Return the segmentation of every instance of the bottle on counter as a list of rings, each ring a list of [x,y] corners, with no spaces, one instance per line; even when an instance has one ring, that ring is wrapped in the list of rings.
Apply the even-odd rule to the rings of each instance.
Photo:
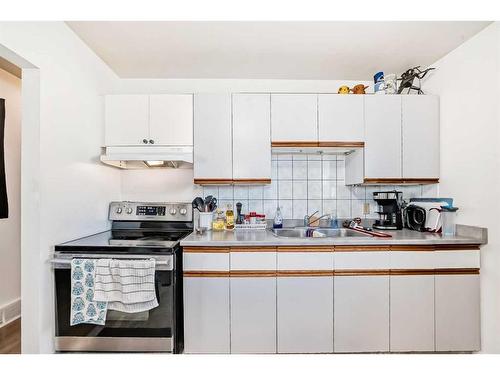
[[[276,211],[273,223],[273,228],[275,229],[282,228],[283,226],[283,219],[280,207],[278,206],[276,210]]]
[[[227,207],[226,212],[226,216],[225,229],[228,230],[233,230],[234,228],[235,221],[233,209],[231,204],[228,204]]]
[[[225,222],[224,215],[221,209],[218,208],[216,211],[216,217],[214,221],[213,219],[212,226],[212,230],[215,231],[223,231],[225,228]]]
[[[236,224],[243,224],[244,216],[241,214],[242,204],[241,202],[237,202],[236,205],[237,212],[236,219]]]

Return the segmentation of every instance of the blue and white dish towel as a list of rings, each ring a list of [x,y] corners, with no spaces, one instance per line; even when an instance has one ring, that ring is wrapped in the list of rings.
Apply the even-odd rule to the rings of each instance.
[[[100,325],[104,325],[106,320],[107,306],[107,302],[99,301],[94,301],[95,276],[96,260],[92,259],[73,258],[71,262],[71,301],[70,326],[85,323]]]

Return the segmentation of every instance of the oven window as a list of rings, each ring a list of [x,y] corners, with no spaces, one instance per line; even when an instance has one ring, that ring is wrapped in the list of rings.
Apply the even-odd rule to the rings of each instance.
[[[71,288],[70,269],[55,269],[56,301],[56,336],[103,337],[173,337],[174,317],[174,298],[173,271],[156,271],[155,275],[156,293],[159,306],[146,312],[140,313],[124,313],[108,309],[106,322],[104,326],[88,324],[70,326]]]

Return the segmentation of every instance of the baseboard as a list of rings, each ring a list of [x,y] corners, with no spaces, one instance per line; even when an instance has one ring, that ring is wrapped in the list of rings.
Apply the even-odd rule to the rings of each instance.
[[[21,299],[19,298],[15,300],[14,301],[2,306],[0,306],[0,327],[4,326],[17,319],[21,316]]]

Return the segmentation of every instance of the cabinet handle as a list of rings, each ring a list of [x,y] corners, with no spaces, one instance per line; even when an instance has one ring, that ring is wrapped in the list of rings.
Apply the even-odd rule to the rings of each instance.
[[[143,142],[145,144],[149,143],[148,142],[147,139],[143,139],[142,143]]]
[[[154,144],[154,140],[150,139],[149,142],[150,144]]]

